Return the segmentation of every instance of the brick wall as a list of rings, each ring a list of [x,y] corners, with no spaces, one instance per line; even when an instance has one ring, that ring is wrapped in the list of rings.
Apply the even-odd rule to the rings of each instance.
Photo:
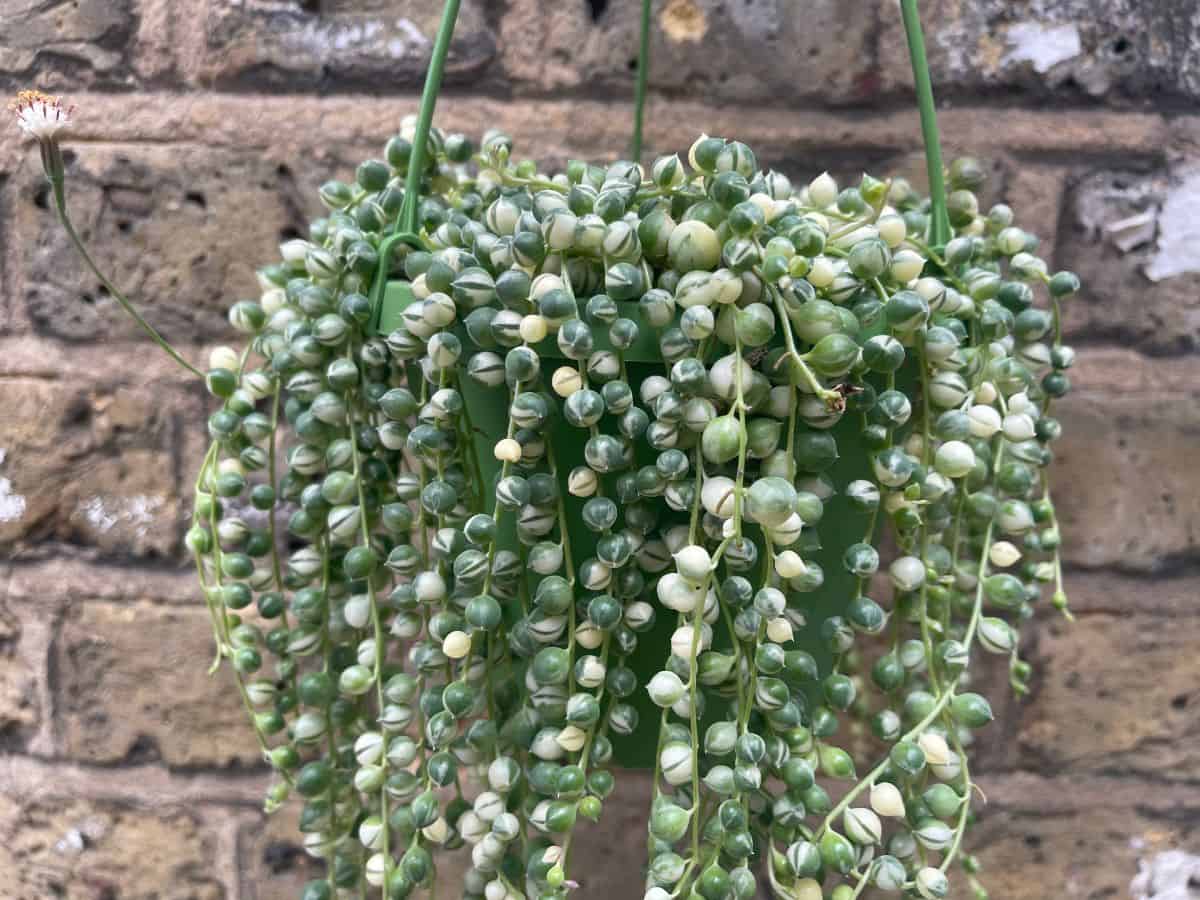
[[[1087,290],[1068,307],[1068,337],[1082,351],[1055,477],[1066,531],[1075,625],[1048,616],[1027,651],[1038,668],[1031,697],[1020,703],[995,693],[1000,718],[981,746],[987,802],[973,840],[995,898],[1190,896],[1184,883],[1197,860],[1164,851],[1200,849],[1200,761],[1195,649],[1200,643],[1200,481],[1194,473],[1200,444],[1200,146],[1200,12],[1191,0],[931,0],[923,5],[946,143],[989,162],[994,187],[1048,243],[1051,265],[1079,270]],[[307,871],[286,813],[268,822],[256,811],[265,777],[225,674],[209,679],[210,631],[179,548],[207,400],[142,340],[69,251],[49,212],[35,152],[7,124],[0,132],[0,898],[264,900],[294,896]],[[68,93],[80,107],[68,186],[80,230],[154,323],[198,361],[228,333],[220,312],[241,293],[254,293],[252,270],[314,213],[315,185],[379,150],[416,99],[439,9],[434,0],[0,0],[0,92],[31,86]],[[919,138],[895,0],[656,0],[655,67],[648,118],[649,151],[684,149],[699,130],[749,141],[763,162],[794,174],[920,171]],[[621,154],[628,134],[634,0],[465,0],[439,122],[472,133],[497,124],[516,136],[519,152],[550,161]],[[637,897],[640,800],[646,783],[633,775],[587,852],[616,880],[585,880],[584,897]],[[1131,889],[1138,867],[1155,867],[1157,885]],[[1141,228],[1111,226],[1143,212]]]

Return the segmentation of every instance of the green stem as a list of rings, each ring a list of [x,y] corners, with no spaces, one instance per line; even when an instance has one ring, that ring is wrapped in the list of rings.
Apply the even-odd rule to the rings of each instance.
[[[689,727],[692,749],[691,779],[693,814],[691,825],[691,860],[699,856],[701,818],[699,814],[700,786],[700,748],[698,710],[699,701],[698,674],[705,603],[712,577],[711,569],[704,581],[690,621],[692,631],[689,658],[689,675],[687,689],[689,700]],[[695,514],[700,503],[702,483],[701,468],[699,463],[700,451],[698,447],[693,450],[696,468],[694,509],[689,530],[689,545],[695,543],[697,518]]]
[[[923,350],[919,350],[917,354],[921,389],[922,407],[922,446],[921,463],[928,471],[932,463],[932,437],[930,417],[929,370],[928,361]],[[919,591],[921,637],[928,666],[928,675],[935,692],[939,694],[942,688],[935,658],[928,611],[928,596],[929,580],[927,576],[922,582]],[[922,513],[920,531],[920,550],[922,563],[929,558],[930,529],[927,515]]]
[[[330,635],[329,620],[327,613],[322,642],[322,671],[331,678],[337,678],[333,666],[333,640]],[[337,778],[333,778],[326,792],[326,800],[329,811],[329,824],[330,846],[336,845],[337,819],[337,807],[336,800]],[[319,540],[322,558],[321,590],[327,597],[331,582],[331,563],[329,538]],[[326,752],[331,765],[336,769],[337,759],[337,746],[334,726],[330,719],[328,706],[323,710],[326,718]],[[335,868],[333,860],[326,860],[326,879],[332,893],[336,896]]]
[[[642,154],[644,109],[647,89],[650,55],[651,0],[642,0],[639,37],[639,48],[635,89],[634,124],[631,145],[631,155],[634,162],[639,162]]]
[[[913,72],[925,151],[930,192],[931,209],[929,243],[936,248],[944,247],[952,235],[947,211],[946,194],[941,148],[936,119],[936,110],[926,52],[916,0],[901,0],[901,10]]]
[[[968,653],[976,634],[982,614],[984,594],[984,585],[989,565],[995,523],[994,519],[989,521],[985,529],[976,577],[976,589],[970,617],[962,642]],[[997,448],[993,465],[993,471],[998,471],[1003,461],[1004,453],[1004,440],[997,440]]]
[[[952,272],[947,262],[938,249],[932,246],[930,242],[924,241],[910,234],[906,239],[906,243],[910,244],[921,252],[941,270],[941,275],[947,283],[963,293],[970,294],[970,288]],[[972,319],[970,324],[973,329],[976,324],[976,320]],[[972,332],[972,344],[977,339]]]
[[[781,294],[774,286],[769,286],[769,292],[772,296],[777,314],[781,325],[787,351],[787,356],[798,368],[801,375],[811,391],[818,396],[828,404],[840,400],[839,392],[823,387],[797,349],[786,307]]]
[[[774,898],[784,898],[784,900],[794,900],[796,895],[789,887],[780,883],[776,875],[773,858],[777,851],[774,844],[774,837],[770,839],[768,857],[765,863],[768,877],[768,882]]]
[[[383,626],[383,617],[373,581],[374,573],[370,573],[366,580],[374,645],[374,674],[378,714],[381,720],[386,704],[383,681],[387,650]],[[364,547],[371,549],[371,537],[368,510],[363,482],[361,461],[357,443],[355,416],[351,410],[348,420],[351,437],[350,442],[354,479],[357,486],[357,495],[360,511],[361,538]],[[379,792],[380,814],[382,823],[380,851],[384,860],[384,875],[385,881],[391,869],[391,860],[389,844],[389,807],[386,780]],[[352,345],[347,345],[347,358],[353,360]]]
[[[840,228],[829,234],[828,242],[832,243],[842,238],[852,234],[859,229],[876,223],[882,214],[890,194],[893,179],[889,178],[884,183],[884,189],[881,193],[878,201],[870,207],[869,212],[860,218],[854,218]]]
[[[255,734],[264,759],[270,760],[270,748],[267,736],[260,727],[245,684],[245,676],[237,666],[234,657],[227,612],[223,602],[219,597],[213,597],[213,587],[219,592],[222,586],[221,549],[217,534],[217,514],[215,504],[210,510],[207,523],[213,536],[213,583],[208,583],[202,555],[194,551],[193,556],[200,582],[213,623],[214,635],[217,645],[217,656],[209,675],[213,674],[223,657],[229,656],[238,693]],[[198,480],[203,481],[206,475],[216,465],[219,445],[214,442],[210,447]],[[282,770],[276,770],[287,783],[292,784],[292,777]]]
[[[890,764],[890,758],[885,756],[873,769],[850,790],[843,797],[825,818],[817,833],[818,837],[826,831],[832,824],[861,793],[873,785],[876,780]],[[929,713],[919,722],[901,737],[899,741],[908,741],[918,737],[940,716],[953,697],[953,691],[946,691],[940,695]]]
[[[233,664],[232,668],[237,689],[243,706],[251,724],[264,759],[270,761],[270,748],[266,736],[257,723],[256,714],[245,684],[244,676]],[[211,586],[204,581],[203,562],[199,553],[193,553],[195,564],[201,576],[201,587],[207,594]],[[228,624],[224,617],[224,610],[212,604],[209,610],[217,617],[222,621],[215,627],[228,629]],[[283,779],[291,784],[292,780],[289,774],[281,770],[277,770]],[[227,637],[222,638],[226,649],[231,655],[232,648]],[[216,586],[219,590],[221,579],[220,571],[215,571]]]
[[[573,590],[575,584],[575,568],[572,557],[567,519],[564,500],[560,491],[556,503],[556,522],[560,533],[563,549],[563,558],[567,573],[567,579]],[[567,644],[568,658],[568,671],[574,671],[576,636],[576,603],[572,602],[568,608]],[[557,484],[559,472],[552,438],[547,434],[545,438],[547,464],[552,478]]]
[[[971,808],[971,793],[974,788],[974,784],[971,780],[969,771],[967,754],[951,725],[949,732],[953,739],[953,748],[961,760],[962,774],[966,792],[962,800],[962,804],[954,827],[954,837],[939,866],[943,873],[947,871],[959,852],[967,829],[967,823]]]
[[[733,531],[735,539],[740,540],[742,536],[743,489],[748,440],[748,434],[746,426],[746,413],[747,407],[743,396],[742,368],[745,363],[742,354],[742,348],[740,340],[735,331],[735,386],[736,396],[735,405],[739,428],[738,466],[736,472],[733,517],[734,526]]]
[[[954,515],[954,527],[951,545],[951,557],[950,572],[955,574],[958,566],[962,541],[961,528],[965,515],[967,498],[968,494],[964,484],[959,487],[959,498]],[[943,633],[949,635],[952,617],[952,603],[946,603],[943,610],[942,619]]]
[[[193,526],[199,525],[202,520],[198,513],[201,495],[206,496],[211,503],[215,498],[215,490],[210,482],[210,470],[214,459],[219,452],[220,444],[216,441],[212,441],[202,462],[194,488],[192,520]],[[195,554],[198,578],[204,594],[206,603],[213,625],[215,649],[215,656],[208,670],[210,676],[216,672],[220,665],[223,655],[222,641],[217,613],[207,587],[206,576],[202,556]],[[211,528],[211,523],[206,517],[203,521],[205,525]],[[215,547],[216,536],[214,531],[213,538]]]
[[[862,895],[863,891],[870,886],[872,874],[875,870],[877,863],[871,863],[860,877],[856,875],[858,879],[857,885],[849,899],[854,900]]]
[[[569,193],[570,189],[547,178],[537,175],[526,177],[517,174],[511,164],[506,167],[492,168],[494,164],[488,157],[481,153],[477,153],[473,157],[474,162],[482,169],[486,168],[493,172],[505,186],[523,186],[538,190],[547,190],[559,193],[565,196]]]
[[[203,379],[205,374],[190,363],[144,319],[132,304],[100,270],[89,254],[70,220],[65,199],[64,183],[62,179],[48,178],[53,190],[58,217],[73,245],[87,266],[109,293],[146,334],[178,364],[191,373]]]
[[[276,441],[279,418],[281,394],[281,381],[276,377],[272,398],[271,431],[269,440],[267,462],[267,476],[272,492],[278,493],[278,485],[276,455]],[[281,591],[285,589],[279,554],[279,544],[277,537],[276,511],[274,504],[268,512],[268,532],[271,548],[272,573],[275,589]],[[284,627],[288,627],[287,611],[283,610],[281,620]]]
[[[1061,546],[1056,546],[1053,551],[1052,563],[1054,570],[1054,591],[1052,603],[1068,621],[1074,621],[1074,616],[1070,610],[1063,584]],[[1060,299],[1051,292],[1053,331],[1053,347],[1062,347],[1062,315]],[[1048,474],[1043,470],[1041,478],[1043,495],[1043,500],[1050,508],[1050,527],[1059,532],[1059,525],[1055,508],[1050,493]],[[1043,406],[1043,414],[1048,414],[1052,398],[1046,397]],[[1050,279],[1043,274],[1042,280],[1048,287]]]

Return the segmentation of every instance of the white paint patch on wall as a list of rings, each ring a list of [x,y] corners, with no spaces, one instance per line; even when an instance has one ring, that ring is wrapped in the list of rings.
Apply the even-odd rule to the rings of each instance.
[[[26,498],[22,495],[15,492],[10,479],[0,476],[0,523],[16,521],[22,517],[27,505]],[[7,453],[6,449],[0,447],[0,466],[4,463]]]
[[[1006,35],[1010,49],[1003,59],[1004,64],[1029,62],[1037,73],[1045,73],[1058,64],[1079,56],[1083,50],[1078,27],[1073,24],[1051,25],[1033,22],[1012,24]]]
[[[1149,859],[1139,860],[1139,872],[1130,885],[1132,900],[1195,900],[1199,893],[1191,887],[1195,880],[1200,880],[1200,857],[1181,850],[1172,850],[1159,853]]]
[[[1157,220],[1157,241],[1154,253],[1144,270],[1149,279],[1156,282],[1181,274],[1200,271],[1200,218],[1196,214],[1197,205],[1200,201],[1200,167],[1179,174],[1167,192]]]
[[[392,58],[399,59],[421,51],[431,43],[412,20],[405,18],[395,19],[394,30],[389,31],[383,21],[376,20],[358,21],[324,21],[316,19],[306,20],[300,26],[283,36],[283,42],[290,50],[323,59],[348,51],[382,51]]]
[[[972,61],[968,49],[971,45],[969,32],[964,22],[960,20],[956,22],[940,28],[935,32],[935,39],[941,51],[945,54],[947,65],[951,74],[960,75],[966,73],[971,67]]]
[[[56,852],[65,855],[77,855],[83,853],[90,846],[94,846],[104,837],[108,830],[107,823],[98,817],[93,817],[82,821],[69,828],[67,832],[55,843],[54,848]]]
[[[395,27],[411,47],[419,48],[423,48],[431,44],[430,39],[422,33],[412,20],[405,18],[400,18],[395,21]],[[394,41],[389,46],[395,43]]]
[[[107,502],[96,495],[83,503],[80,508],[88,523],[99,532],[108,532],[121,521],[132,526],[138,536],[146,535],[156,512],[165,505],[164,498],[144,495],[137,495]]]

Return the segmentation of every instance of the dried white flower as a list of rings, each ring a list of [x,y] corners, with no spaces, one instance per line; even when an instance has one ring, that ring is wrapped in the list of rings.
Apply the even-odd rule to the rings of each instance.
[[[9,109],[13,111],[21,129],[42,142],[54,140],[70,123],[74,106],[64,106],[61,98],[36,91],[27,90],[19,92],[14,100],[10,102]]]

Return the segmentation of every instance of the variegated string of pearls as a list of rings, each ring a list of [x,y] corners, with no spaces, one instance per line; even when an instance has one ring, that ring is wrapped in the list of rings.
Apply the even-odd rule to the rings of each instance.
[[[1018,690],[1029,676],[1017,641],[1047,582],[1064,611],[1057,525],[1045,474],[1060,429],[1048,406],[1068,389],[1058,301],[1079,288],[1071,273],[1050,274],[1006,205],[979,212],[980,166],[967,159],[950,168],[952,239],[944,249],[924,244],[928,207],[901,179],[840,188],[825,174],[798,190],[779,172],[760,172],[747,145],[708,137],[650,167],[572,163],[552,178],[512,158],[509,138],[490,132],[477,153],[464,137],[435,132],[419,210],[423,245],[398,262],[415,295],[398,329],[376,336],[368,294],[384,238],[402,206],[412,124],[361,167],[353,183],[329,182],[320,191],[329,212],[260,273],[262,298],[233,305],[230,321],[252,339],[244,352],[217,349],[206,381],[221,405],[207,423],[214,443],[202,464],[188,544],[196,559],[222,662],[228,660],[275,780],[268,809],[299,793],[304,847],[329,865],[302,898],[406,896],[437,889],[433,850],[465,848],[464,898],[562,898],[591,876],[572,865],[576,819],[597,820],[613,787],[613,739],[632,735],[657,745],[644,900],[752,898],[763,881],[778,898],[850,900],[868,889],[939,899],[957,861],[983,896],[961,842],[971,818],[970,732],[992,719],[986,699],[966,689],[978,648],[1007,658]],[[837,599],[838,616],[812,618],[826,578],[812,551],[836,545],[857,589]],[[660,616],[675,622],[660,671],[640,683],[628,657]],[[469,385],[506,400],[507,432],[482,435],[463,396]],[[831,475],[844,418],[870,458],[857,478],[838,482]],[[595,550],[572,549],[564,495],[578,497]],[[650,334],[656,371],[631,382],[625,352]],[[821,527],[829,503],[858,511],[861,534]],[[818,634],[833,667],[795,645],[800,633]],[[633,697],[646,690],[662,717],[640,723]],[[478,450],[499,460],[499,481],[485,484]],[[561,420],[580,437],[566,444],[553,436]],[[885,566],[879,549],[885,529],[895,549]]]

